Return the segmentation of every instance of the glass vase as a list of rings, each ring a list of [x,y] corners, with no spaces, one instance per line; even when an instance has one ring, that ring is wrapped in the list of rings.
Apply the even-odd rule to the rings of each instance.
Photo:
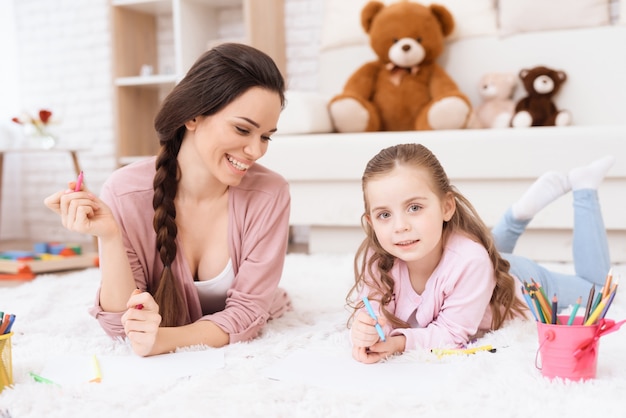
[[[25,125],[24,134],[25,143],[24,144],[25,148],[34,149],[49,149],[53,148],[57,144],[57,140],[56,136],[47,130],[41,128],[37,129],[37,128],[31,125]]]

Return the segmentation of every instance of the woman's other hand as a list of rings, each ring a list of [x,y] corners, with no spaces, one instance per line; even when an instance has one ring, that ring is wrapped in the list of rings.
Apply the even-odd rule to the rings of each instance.
[[[121,319],[125,332],[131,344],[133,351],[140,356],[147,356],[151,354],[156,341],[157,335],[161,321],[161,317],[159,313],[159,307],[150,293],[141,291],[137,289],[132,294],[127,303],[128,308]]]

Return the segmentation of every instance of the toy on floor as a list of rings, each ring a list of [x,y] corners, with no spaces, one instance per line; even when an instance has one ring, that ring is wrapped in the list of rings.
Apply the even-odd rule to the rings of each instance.
[[[0,279],[19,280],[30,280],[40,273],[48,273],[56,271],[69,270],[91,267],[97,267],[99,263],[97,254],[83,254],[81,245],[56,242],[41,242],[34,244],[33,251],[16,250],[0,252],[0,274]]]

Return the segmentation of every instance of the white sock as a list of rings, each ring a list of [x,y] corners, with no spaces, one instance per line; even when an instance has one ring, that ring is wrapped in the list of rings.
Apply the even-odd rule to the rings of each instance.
[[[547,172],[538,178],[529,188],[517,202],[511,206],[513,216],[519,220],[526,220],[531,219],[542,209],[559,197],[570,191],[570,187],[568,179],[564,174],[557,172]]]
[[[568,177],[572,190],[589,189],[597,189],[603,180],[606,174],[615,161],[615,156],[607,156],[592,162],[586,166],[574,168],[569,173]]]

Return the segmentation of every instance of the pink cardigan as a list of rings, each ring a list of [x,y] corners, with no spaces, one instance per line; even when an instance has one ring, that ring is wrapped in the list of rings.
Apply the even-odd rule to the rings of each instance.
[[[177,256],[171,268],[183,287],[185,304],[188,308],[185,321],[189,324],[200,319],[212,321],[229,334],[231,343],[248,340],[256,337],[269,318],[279,316],[288,308],[289,301],[285,292],[278,288],[287,248],[290,206],[289,184],[279,175],[256,163],[249,170],[238,187],[231,187],[229,191],[228,245],[236,279],[228,292],[224,310],[210,315],[202,316],[201,307],[191,272],[186,262],[179,241]],[[124,243],[137,287],[143,290],[154,289],[163,269],[162,264],[156,250],[156,236],[152,225],[154,211],[152,205],[155,158],[153,157],[127,166],[115,171],[102,187],[101,199],[110,207],[122,230]],[[100,307],[98,290],[95,305],[89,312],[97,318],[104,330],[111,336],[125,336],[121,321],[122,312],[104,312]]]

